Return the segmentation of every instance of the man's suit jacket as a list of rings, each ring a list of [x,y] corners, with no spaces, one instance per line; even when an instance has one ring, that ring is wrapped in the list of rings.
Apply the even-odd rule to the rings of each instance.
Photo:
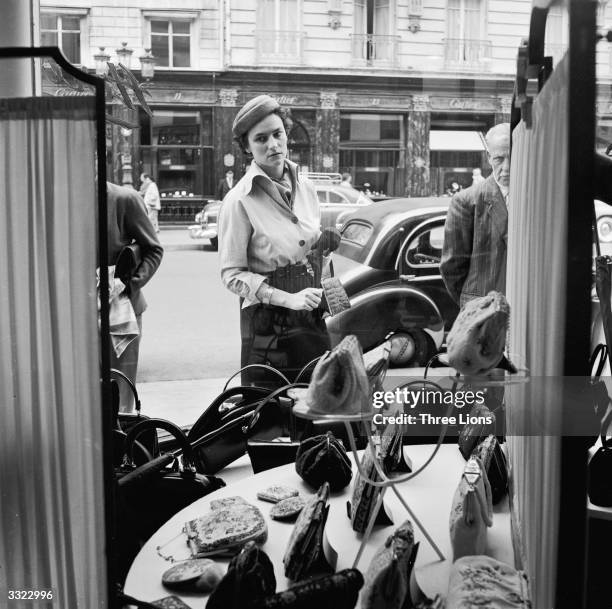
[[[219,183],[217,189],[217,200],[223,200],[227,194],[236,183],[234,180],[231,188],[228,183],[226,178],[223,178]]]
[[[493,289],[505,294],[508,210],[499,187],[491,174],[485,181],[460,192],[453,197],[446,219],[444,242],[440,271],[445,284],[451,296],[460,306],[473,298],[485,295]]]
[[[134,190],[107,182],[108,254],[108,265],[114,265],[120,252],[125,246],[135,242],[140,246],[142,260],[130,282],[130,298],[136,315],[140,315],[146,308],[146,302],[142,293],[141,289],[155,273],[161,262],[163,254],[163,250],[149,217],[142,197]]]

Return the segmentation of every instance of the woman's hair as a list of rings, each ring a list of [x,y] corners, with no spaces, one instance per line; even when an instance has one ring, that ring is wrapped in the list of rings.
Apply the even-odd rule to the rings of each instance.
[[[288,136],[293,126],[293,122],[290,116],[290,110],[283,108],[278,108],[270,114],[277,114],[281,119],[285,130]],[[250,157],[252,155],[247,151],[248,143],[248,132],[233,138],[240,148],[243,154]]]
[[[149,180],[154,181],[150,174],[144,173],[142,173],[141,176],[142,179],[151,179]]]

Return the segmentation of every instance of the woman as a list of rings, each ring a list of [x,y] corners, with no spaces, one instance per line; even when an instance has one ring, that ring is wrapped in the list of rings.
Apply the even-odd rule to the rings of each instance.
[[[315,282],[315,275],[309,257],[321,234],[319,204],[314,186],[306,179],[298,175],[297,165],[287,159],[287,119],[278,102],[268,95],[261,95],[247,102],[239,111],[233,123],[233,136],[245,154],[253,158],[248,171],[227,195],[221,209],[219,221],[221,279],[228,289],[241,297],[241,367],[255,363],[267,363],[277,368],[292,380],[303,366],[329,349],[329,341],[320,309],[322,290]],[[271,381],[269,374],[255,368],[243,372],[242,384],[261,383],[262,377]]]

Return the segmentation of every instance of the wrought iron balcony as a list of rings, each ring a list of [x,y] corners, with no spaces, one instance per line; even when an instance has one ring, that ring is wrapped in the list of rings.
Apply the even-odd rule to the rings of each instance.
[[[368,34],[363,35],[352,35],[353,62],[358,65],[373,66],[383,66],[394,67],[398,65],[398,45],[400,40],[400,36],[391,36]]]
[[[445,66],[448,68],[484,68],[491,58],[491,52],[492,46],[490,41],[474,39],[462,39],[450,38],[444,40],[444,54]]]
[[[301,31],[287,30],[255,30],[256,50],[256,61],[258,64],[277,65],[301,65],[302,59],[305,33]]]

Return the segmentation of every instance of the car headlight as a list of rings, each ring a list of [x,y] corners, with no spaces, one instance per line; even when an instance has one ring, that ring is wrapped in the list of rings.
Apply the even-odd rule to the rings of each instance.
[[[612,216],[604,216],[599,218],[597,222],[597,226],[598,236],[600,241],[605,243],[612,242]]]

